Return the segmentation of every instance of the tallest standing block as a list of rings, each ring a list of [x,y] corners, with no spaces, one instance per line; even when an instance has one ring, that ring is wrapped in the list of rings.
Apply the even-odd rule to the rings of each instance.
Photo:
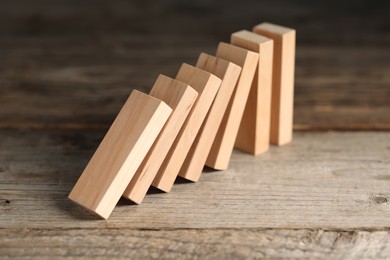
[[[254,27],[253,31],[258,34],[274,39],[274,51],[273,74],[272,101],[271,124],[271,134],[270,132],[271,143],[279,145],[284,145],[292,141],[293,119],[293,106],[294,84],[295,51],[296,31],[292,29],[268,23],[263,23]]]

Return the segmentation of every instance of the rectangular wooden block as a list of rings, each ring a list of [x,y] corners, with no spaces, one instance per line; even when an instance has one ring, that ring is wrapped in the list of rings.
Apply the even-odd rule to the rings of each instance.
[[[221,58],[234,63],[242,67],[241,73],[219,128],[206,161],[206,165],[214,169],[223,170],[227,169],[229,164],[230,159],[241,121],[254,77],[258,64],[259,54],[233,45],[221,42],[217,48],[216,57]]]
[[[265,152],[269,149],[270,137],[271,105],[272,70],[273,40],[245,30],[243,30],[232,34],[231,39],[231,44],[259,53],[259,59],[258,68],[255,74],[255,78],[252,84],[250,92],[235,143],[235,147],[245,152],[256,155]]]
[[[172,111],[170,107],[162,101],[141,92],[134,90],[129,97],[86,167],[79,179],[70,193],[69,198],[79,204],[97,214],[103,218],[107,219],[113,210],[130,181],[139,166],[166,122]]]
[[[164,160],[175,139],[192,108],[192,107],[196,100],[198,93],[188,85],[184,83],[162,75],[159,75],[150,93],[150,95],[163,101],[170,106],[173,110],[170,117],[161,131],[157,139],[140,166],[122,196],[138,204],[140,204],[144,198],[152,182]]]
[[[212,74],[187,64],[183,64],[178,73],[176,79],[189,85],[198,92],[198,97],[192,109],[166,157],[160,169],[152,183],[153,186],[163,191],[168,192],[170,191],[189,150],[208,112],[221,84],[221,79]]]
[[[254,27],[253,31],[258,34],[268,37],[274,40],[274,50],[273,54],[274,58],[273,67],[272,107],[271,122],[271,144],[282,145],[292,142],[293,122],[294,82],[295,59],[296,31],[293,29],[268,23],[263,23]]]
[[[230,100],[235,87],[241,72],[241,67],[231,62],[203,53],[199,57],[196,67],[211,73],[223,80],[214,101],[205,119],[201,128],[198,133],[196,138],[192,145],[183,165],[180,170],[179,175],[184,178],[195,182],[198,181],[215,138]]]

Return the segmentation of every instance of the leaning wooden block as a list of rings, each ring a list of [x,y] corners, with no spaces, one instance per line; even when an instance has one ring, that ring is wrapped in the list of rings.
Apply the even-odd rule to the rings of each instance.
[[[259,54],[227,43],[220,43],[215,56],[234,63],[242,67],[242,71],[231,98],[216,136],[209,154],[207,158],[206,165],[214,169],[223,170],[227,169],[234,146],[238,131],[250,90],[258,64]]]
[[[232,34],[231,39],[231,44],[259,53],[259,63],[246,105],[244,113],[237,136],[235,147],[243,151],[256,155],[269,150],[270,136],[271,104],[272,70],[273,40],[245,30],[243,30]]]
[[[135,90],[131,94],[88,164],[70,194],[69,198],[79,204],[106,219],[108,218],[144,158],[166,122],[172,111],[170,107],[160,100]]]
[[[138,204],[140,204],[144,198],[153,180],[157,173],[174,141],[190,111],[198,95],[196,91],[188,85],[184,83],[162,75],[160,75],[157,79],[150,93],[150,95],[159,99],[165,102],[173,109],[172,113],[164,127],[161,131],[157,139],[140,166],[122,196]]]
[[[268,23],[263,23],[254,27],[253,31],[257,33],[273,39],[275,43],[273,57],[274,55],[273,72],[272,102],[271,127],[271,143],[278,145],[283,145],[291,142],[293,129],[293,113],[294,79],[296,30]]]
[[[209,110],[219,88],[221,84],[221,79],[205,71],[187,64],[183,64],[178,73],[176,79],[189,85],[198,92],[198,97],[192,109],[166,157],[152,184],[155,187],[166,192],[170,191],[188,152]]]
[[[195,182],[198,181],[215,138],[232,95],[241,71],[241,67],[231,62],[209,55],[202,53],[199,58],[196,66],[199,68],[211,73],[222,79],[222,82],[214,101],[205,119],[201,128],[198,133],[196,138],[192,145],[183,165],[180,170],[179,176]]]

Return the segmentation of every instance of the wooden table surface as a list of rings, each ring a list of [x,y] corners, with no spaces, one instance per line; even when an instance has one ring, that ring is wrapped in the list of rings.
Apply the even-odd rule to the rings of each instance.
[[[141,1],[129,3],[122,1],[51,1],[3,0],[0,7],[0,258],[26,258],[49,259],[60,257],[127,258],[193,258],[232,259],[272,257],[341,259],[350,258],[390,258],[390,21],[388,17],[389,1],[381,1],[368,5],[366,1],[313,3],[282,1],[197,1]],[[272,147],[268,153],[255,157],[235,151],[228,171],[205,171],[198,184],[178,181],[171,193],[165,194],[152,189],[139,207],[122,199],[108,221],[100,220],[66,198],[68,194],[132,89],[148,91],[159,73],[174,76],[183,61],[193,65],[200,52],[214,53],[219,41],[228,41],[231,32],[250,28],[263,20],[297,28],[297,44],[294,137],[293,143],[284,147]]]

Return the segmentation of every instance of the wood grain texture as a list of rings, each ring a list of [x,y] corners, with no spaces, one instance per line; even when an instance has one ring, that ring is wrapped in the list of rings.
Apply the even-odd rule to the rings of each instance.
[[[271,108],[271,103],[273,63],[273,40],[244,30],[231,34],[231,44],[259,53],[258,67],[256,71],[239,129],[235,143],[235,147],[243,151],[256,155],[266,152],[269,148],[270,138]]]
[[[252,228],[367,229],[384,229],[390,225],[390,208],[389,203],[390,177],[390,133],[380,132],[360,132],[296,133],[292,144],[283,148],[271,147],[270,151],[262,156],[255,157],[237,151],[233,153],[230,168],[225,171],[203,173],[198,184],[177,184],[171,193],[155,193],[148,194],[141,205],[131,205],[125,200],[121,201],[107,221],[101,220],[67,199],[67,195],[95,149],[104,135],[104,131],[77,131],[71,132],[64,130],[41,131],[21,130],[0,130],[1,141],[0,146],[0,229],[21,228],[138,228],[142,229],[217,228]]]
[[[271,143],[278,145],[284,145],[292,141],[293,121],[294,90],[295,68],[296,31],[293,29],[269,23],[263,23],[254,27],[253,30],[255,33],[263,35],[274,40],[273,61],[272,88],[272,100],[271,123]]]
[[[258,65],[259,54],[233,45],[221,42],[218,46],[216,54],[216,57],[222,58],[240,66],[242,69],[240,76],[233,93],[213,143],[205,165],[214,169],[223,170],[227,169],[239,128],[252,82]]]
[[[188,153],[209,110],[221,84],[221,79],[210,73],[187,64],[183,64],[178,73],[176,79],[190,85],[193,88],[198,92],[198,96],[192,109],[166,157],[155,178],[152,183],[152,186],[169,193],[183,164]]]
[[[200,129],[191,147],[179,172],[179,176],[192,181],[197,182],[199,179],[213,143],[217,134],[225,112],[227,108],[232,95],[241,72],[241,67],[233,63],[202,52],[197,62],[196,67],[206,71],[215,75],[222,80],[220,87]]]
[[[124,193],[123,192],[123,197],[129,199],[138,204],[140,204],[144,198],[152,182],[155,177],[184,122],[190,112],[193,105],[196,100],[198,93],[188,85],[184,83],[162,75],[160,75],[157,79],[150,93],[150,95],[166,103],[173,110],[170,116],[150,150],[131,180]]]
[[[112,258],[132,258],[142,259],[146,258],[171,259],[257,259],[261,258],[318,259],[386,259],[390,253],[390,246],[388,242],[390,238],[390,231],[360,231],[356,230],[340,231],[324,230],[258,229],[199,229],[136,230],[127,228],[119,229],[109,228],[105,229],[65,229],[16,229],[0,230],[0,252],[3,259],[28,258],[38,259],[63,257],[72,258],[83,258],[88,257],[97,259]]]
[[[135,90],[129,97],[112,125],[83,172],[69,195],[70,199],[97,214],[103,218],[107,219],[110,215],[130,181],[166,122],[172,111],[168,105],[158,99]]]

